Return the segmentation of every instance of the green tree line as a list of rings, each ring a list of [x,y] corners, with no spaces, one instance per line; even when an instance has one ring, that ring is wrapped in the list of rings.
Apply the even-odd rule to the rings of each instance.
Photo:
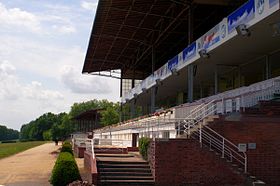
[[[36,119],[26,124],[22,125],[20,132],[20,140],[47,140],[62,139],[66,139],[71,133],[75,131],[77,126],[74,118],[80,114],[86,111],[94,109],[103,109],[101,112],[101,125],[105,126],[117,123],[119,120],[119,113],[120,107],[119,103],[114,103],[107,100],[97,100],[95,99],[90,101],[78,103],[74,103],[71,107],[70,113],[61,113],[57,114],[49,113],[44,114]]]
[[[1,125],[0,126],[0,141],[10,140],[19,139],[19,132],[16,130],[10,129],[5,126]]]

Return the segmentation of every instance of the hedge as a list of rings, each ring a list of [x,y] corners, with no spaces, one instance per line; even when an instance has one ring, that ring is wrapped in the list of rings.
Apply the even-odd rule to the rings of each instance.
[[[64,186],[72,182],[77,180],[81,180],[80,173],[79,175],[79,170],[73,155],[71,153],[67,152],[61,152],[58,157],[55,164],[54,168],[53,168],[51,177],[50,182],[53,186]]]
[[[64,142],[61,149],[61,152],[68,152],[72,154],[73,155],[72,145],[68,142]]]
[[[147,153],[150,141],[150,139],[146,137],[143,137],[139,139],[139,149],[140,153],[145,160],[147,160]]]

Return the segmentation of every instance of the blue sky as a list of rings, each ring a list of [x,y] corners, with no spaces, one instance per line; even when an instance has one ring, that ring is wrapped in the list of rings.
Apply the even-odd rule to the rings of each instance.
[[[0,110],[0,124],[6,125],[11,128],[19,129],[21,125],[28,122],[49,111],[54,113],[65,112],[69,112],[71,105],[75,102],[86,101],[92,99],[108,99],[112,101],[119,101],[119,81],[91,75],[82,75],[81,73],[97,5],[97,0],[0,0]]]

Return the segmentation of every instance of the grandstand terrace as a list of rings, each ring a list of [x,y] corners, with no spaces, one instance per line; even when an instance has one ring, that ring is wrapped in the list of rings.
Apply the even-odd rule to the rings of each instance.
[[[100,143],[109,141],[110,145],[119,145],[121,140],[122,147],[138,147],[138,138],[145,137],[153,139],[149,148],[148,159],[153,173],[155,185],[209,184],[216,185],[241,185],[246,182],[263,184],[259,179],[271,185],[279,185],[280,165],[276,160],[280,153],[279,135],[280,129],[280,106],[279,102],[280,94],[280,6],[279,0],[251,0],[245,1],[215,0],[211,1],[201,0],[184,1],[178,0],[105,0],[99,2],[86,56],[83,69],[83,73],[120,79],[120,98],[122,107],[129,107],[130,120],[123,121],[126,113],[122,113],[122,122],[112,126],[94,130],[94,136]],[[212,150],[238,168],[238,175],[211,155]],[[171,164],[165,163],[162,167],[160,162],[169,162],[170,156],[174,156]],[[177,171],[181,172],[180,178],[173,174]],[[210,149],[211,153],[205,150],[206,147]],[[196,161],[205,163],[195,164]]]

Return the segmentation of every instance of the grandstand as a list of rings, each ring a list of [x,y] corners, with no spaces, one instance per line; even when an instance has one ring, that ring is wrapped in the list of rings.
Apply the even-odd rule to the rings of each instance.
[[[122,143],[122,147],[137,147],[139,137],[146,137],[153,138],[149,153],[152,158],[148,160],[152,166],[155,185],[184,184],[182,183],[195,184],[212,183],[216,185],[226,184],[231,185],[230,179],[237,183],[243,179],[262,184],[256,177],[271,185],[279,185],[280,163],[276,160],[280,152],[277,147],[280,147],[278,135],[280,131],[280,111],[278,101],[280,93],[280,10],[279,0],[252,0],[246,1],[216,0],[211,1],[201,0],[186,1],[176,0],[137,0],[129,1],[105,0],[99,2],[82,73],[105,76],[120,79],[120,94],[122,107],[129,107],[130,120],[123,121],[115,125],[95,130],[94,137],[101,140],[110,141],[110,145]],[[203,150],[187,149],[197,142],[200,149],[208,148],[238,167],[245,176],[239,177],[230,173],[215,175],[221,179],[215,182],[202,165],[195,165],[191,168],[181,167],[180,170],[186,173],[185,177],[193,176],[184,180],[170,176],[181,166],[176,164],[178,160],[187,162],[185,156],[179,156],[179,151],[194,152],[196,158],[202,154],[195,154]],[[169,173],[164,166],[154,166],[157,159],[168,161],[164,153],[178,158],[172,162],[178,166],[168,166]],[[157,147],[164,146],[171,149],[162,153],[156,153]],[[182,138],[188,146],[181,148],[175,145],[181,144]],[[207,176],[193,175],[193,169]],[[169,174],[172,181],[164,180],[165,174]],[[207,158],[211,159],[211,155],[203,152]],[[122,121],[127,113],[122,113]],[[209,162],[204,165],[212,166]],[[172,146],[165,146],[168,142]],[[193,179],[197,176],[201,179]]]

